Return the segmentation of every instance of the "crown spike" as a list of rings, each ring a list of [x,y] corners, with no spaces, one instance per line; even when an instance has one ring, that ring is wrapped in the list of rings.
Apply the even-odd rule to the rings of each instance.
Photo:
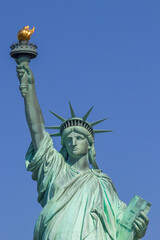
[[[71,115],[72,118],[76,117],[76,116],[73,109],[71,104],[69,100],[69,104]]]
[[[90,124],[92,127],[108,119],[109,118],[107,118],[94,122],[90,123]]]
[[[67,120],[53,112],[49,110],[49,112],[53,114],[55,116],[60,120],[63,122],[65,122]]]
[[[82,118],[85,122],[88,117],[90,113],[94,106],[92,106],[89,110],[83,117],[84,118]]]
[[[60,129],[60,126],[47,126],[49,127],[45,127],[45,129]]]
[[[113,131],[111,130],[93,130],[94,134],[100,133],[111,132]]]
[[[50,134],[51,137],[56,137],[61,136],[61,133],[56,133],[54,134]]]

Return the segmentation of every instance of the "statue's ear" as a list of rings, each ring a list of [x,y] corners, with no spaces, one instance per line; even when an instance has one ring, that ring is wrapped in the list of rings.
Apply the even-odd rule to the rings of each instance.
[[[93,145],[93,143],[89,143],[88,141],[88,150],[90,151]]]

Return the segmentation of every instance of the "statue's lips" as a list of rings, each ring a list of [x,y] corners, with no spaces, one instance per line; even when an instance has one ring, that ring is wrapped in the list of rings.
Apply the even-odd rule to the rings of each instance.
[[[74,147],[73,146],[72,151],[76,151],[79,150],[78,147]]]

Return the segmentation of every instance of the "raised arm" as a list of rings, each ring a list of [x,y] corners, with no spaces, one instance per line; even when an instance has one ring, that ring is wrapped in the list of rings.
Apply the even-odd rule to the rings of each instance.
[[[17,75],[20,81],[20,88],[21,94],[24,99],[25,111],[26,118],[29,128],[34,148],[35,152],[38,148],[40,143],[44,136],[45,129],[44,128],[44,121],[42,113],[40,108],[35,89],[35,83],[33,74],[29,66],[27,61],[24,60],[26,59],[21,59],[21,61],[17,61]]]

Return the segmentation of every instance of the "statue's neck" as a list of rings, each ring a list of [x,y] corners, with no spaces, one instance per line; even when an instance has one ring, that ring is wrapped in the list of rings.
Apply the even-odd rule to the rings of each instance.
[[[69,156],[67,163],[76,170],[79,171],[85,171],[89,170],[89,165],[88,154],[84,156],[79,158],[73,158]]]

